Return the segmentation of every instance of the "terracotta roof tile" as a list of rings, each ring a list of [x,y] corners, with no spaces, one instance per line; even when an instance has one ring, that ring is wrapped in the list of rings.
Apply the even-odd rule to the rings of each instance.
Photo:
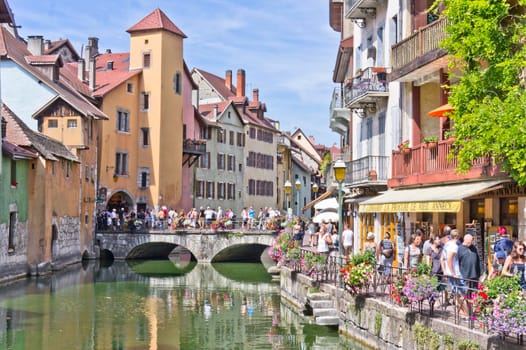
[[[62,66],[62,62],[60,58],[60,55],[55,54],[53,55],[39,55],[37,56],[33,55],[29,55],[25,56],[26,61],[30,64],[49,64],[53,63],[55,64],[58,62]]]
[[[158,8],[134,25],[127,30],[128,34],[129,33],[140,31],[146,31],[150,30],[163,29],[185,38],[187,37],[166,15],[163,11]]]
[[[226,85],[226,81],[225,79],[200,69],[194,68],[194,70],[198,72],[204,79],[208,81],[219,94],[225,99],[236,96],[236,89],[233,85],[231,91]]]

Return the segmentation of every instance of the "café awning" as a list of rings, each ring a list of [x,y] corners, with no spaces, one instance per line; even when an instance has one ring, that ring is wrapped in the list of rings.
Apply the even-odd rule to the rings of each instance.
[[[482,193],[491,191],[499,187],[504,181],[499,181],[489,181],[459,184],[395,190],[389,190],[380,195],[360,203],[359,209],[359,213],[386,212],[460,212],[463,199]]]

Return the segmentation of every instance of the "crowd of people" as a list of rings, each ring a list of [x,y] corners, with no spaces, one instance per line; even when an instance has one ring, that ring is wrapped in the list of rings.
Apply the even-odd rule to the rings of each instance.
[[[189,210],[182,209],[177,211],[170,207],[162,206],[157,210],[153,208],[146,210],[141,209],[137,214],[133,211],[129,211],[124,207],[102,210],[98,212],[97,219],[97,229],[102,230],[118,231],[125,230],[133,231],[144,229],[180,229],[184,228],[209,229],[215,227],[219,227],[227,229],[238,228],[249,230],[256,229],[265,229],[268,220],[281,215],[279,211],[270,207],[260,208],[258,212],[251,206],[243,208],[237,216],[232,209],[228,208],[224,210],[219,206],[215,208],[208,207],[192,208]]]

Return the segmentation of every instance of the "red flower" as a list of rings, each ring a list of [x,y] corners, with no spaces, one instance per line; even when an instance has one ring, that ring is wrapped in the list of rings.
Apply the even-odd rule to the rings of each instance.
[[[488,298],[488,295],[486,293],[482,292],[480,292],[479,295],[481,297],[485,300],[489,299]]]
[[[11,186],[15,186],[15,188],[18,184],[18,182],[14,180],[12,181],[11,182]]]

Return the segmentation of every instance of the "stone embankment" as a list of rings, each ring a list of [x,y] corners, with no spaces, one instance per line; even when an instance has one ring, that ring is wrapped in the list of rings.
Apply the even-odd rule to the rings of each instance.
[[[503,349],[526,349],[526,347],[519,345],[510,338],[503,340],[497,336],[484,333],[481,329],[472,329],[457,324],[446,317],[430,317],[423,313],[404,307],[397,306],[382,298],[360,295],[354,296],[332,284],[317,283],[307,276],[293,271],[285,267],[280,268],[280,281],[282,301],[304,319],[304,322],[338,327],[339,333],[372,349],[478,349],[484,350]]]

